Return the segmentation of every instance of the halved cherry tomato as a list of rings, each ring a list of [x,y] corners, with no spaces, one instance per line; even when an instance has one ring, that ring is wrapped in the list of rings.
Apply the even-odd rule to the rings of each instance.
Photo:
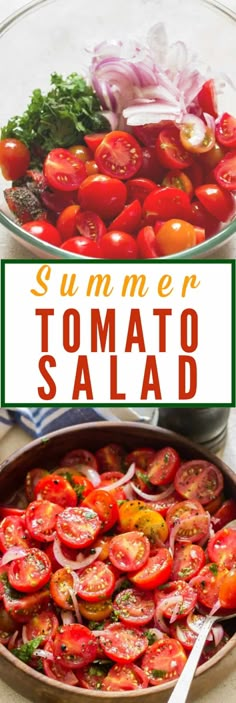
[[[214,175],[218,184],[225,190],[234,191],[236,190],[236,150],[232,151],[229,151],[219,163],[214,170]]]
[[[170,636],[179,641],[186,651],[189,652],[191,651],[195,643],[197,638],[197,634],[190,629],[188,625],[187,619],[183,620],[178,620],[174,622],[170,625]],[[197,618],[197,623],[200,622],[201,626],[205,620],[205,616],[198,614],[193,616]],[[192,616],[190,615],[189,614],[188,618]]]
[[[152,226],[145,226],[139,231],[137,239],[138,250],[140,258],[149,259],[158,258],[157,241],[155,232]]]
[[[58,515],[56,528],[60,540],[67,546],[80,549],[89,546],[94,541],[100,531],[101,523],[97,513],[86,507],[68,507]]]
[[[26,510],[26,517],[25,515],[27,529],[31,537],[37,541],[42,542],[49,542],[53,541],[55,535],[56,521],[57,516],[62,510],[61,506],[46,500],[36,501],[30,503],[30,504]]]
[[[76,233],[93,241],[99,241],[106,232],[107,231],[104,223],[100,217],[95,213],[91,211],[87,210],[83,212],[79,211],[76,217]]]
[[[134,259],[138,258],[138,251],[136,242],[134,238],[129,234],[125,232],[121,231],[110,231],[102,237],[100,244],[101,252],[101,256],[106,259]]]
[[[106,486],[110,486],[117,481],[123,478],[123,473],[118,471],[113,471],[109,472],[105,472],[102,476],[102,480],[101,483],[99,487],[101,488],[105,488]],[[126,500],[126,495],[124,490],[121,485],[120,487],[109,490],[109,492],[117,502],[118,501]]]
[[[115,471],[120,471],[124,468],[124,464],[125,450],[120,444],[110,443],[96,451],[95,458],[96,456],[97,467],[100,472]]]
[[[148,539],[141,532],[135,531],[131,531],[117,536],[112,538],[109,547],[109,556],[112,563],[120,572],[133,571],[137,571],[145,565],[148,559],[150,552],[150,544]]]
[[[24,176],[29,166],[30,162],[30,154],[29,150],[24,143],[17,139],[6,138],[0,141],[0,168],[1,168],[3,177],[7,180],[13,181],[18,179]]]
[[[148,678],[142,669],[138,666],[134,664],[119,665],[117,664],[110,668],[108,675],[103,679],[102,689],[106,691],[127,691],[141,689],[148,687]]]
[[[156,238],[157,249],[159,256],[170,256],[175,253],[191,248],[197,244],[196,230],[190,223],[179,219],[172,219],[164,222],[158,231]]]
[[[59,231],[53,225],[48,222],[44,220],[37,220],[37,219],[30,222],[23,223],[23,229],[36,238],[47,243],[51,244],[52,246],[59,247],[61,246],[61,237]]]
[[[165,498],[163,498],[161,493],[157,494],[155,502],[150,502],[149,505],[150,507],[164,517],[166,517],[167,511],[171,506],[179,500],[179,497],[177,493],[174,489],[174,486],[173,488],[173,492],[172,492]]]
[[[97,643],[96,638],[90,630],[84,626],[79,624],[70,624],[60,628],[56,635],[52,646],[55,662],[61,665],[66,669],[78,669],[83,667],[91,662],[96,658],[97,648]]]
[[[151,621],[154,615],[154,601],[151,593],[142,592],[132,588],[121,591],[114,600],[114,607],[121,621],[126,624],[137,627],[144,625]]]
[[[134,574],[132,572],[129,576],[130,581],[139,588],[143,590],[151,590],[163,584],[169,579],[171,572],[173,559],[168,549],[163,547],[163,548],[156,549],[155,555],[150,557],[144,567]]]
[[[151,448],[142,447],[136,449],[129,453],[126,457],[125,462],[128,468],[133,462],[137,466],[135,467],[145,471],[150,465],[153,461],[156,454],[155,450]]]
[[[224,156],[224,151],[220,145],[216,142],[214,146],[210,151],[206,153],[201,155],[201,162],[206,170],[213,170],[221,160]],[[202,181],[201,179],[201,183],[196,184],[201,186]]]
[[[211,610],[218,600],[219,598],[219,591],[222,583],[229,572],[226,568],[215,563],[210,563],[205,565],[194,579],[194,588],[196,589],[198,602],[206,608]]]
[[[61,237],[61,241],[64,242],[69,239],[76,235],[76,217],[80,209],[79,205],[70,205],[64,209],[60,214],[58,219],[56,225]]]
[[[235,206],[234,199],[231,193],[226,192],[220,185],[214,184],[208,184],[198,187],[195,192],[200,201],[207,210],[215,217],[219,220],[224,222],[232,218],[235,210]],[[216,167],[215,172],[222,166],[222,160],[219,165]],[[236,186],[236,171],[235,173],[235,188]]]
[[[67,240],[61,247],[62,250],[68,251],[80,256],[91,258],[102,258],[100,248],[97,242],[81,236],[76,236],[72,238]]]
[[[82,464],[87,465],[91,468],[98,469],[97,461],[94,454],[82,448],[78,448],[70,451],[65,454],[62,458],[60,462],[60,466],[64,467],[77,466]]]
[[[50,607],[50,603],[51,603],[49,590],[47,587],[34,593],[20,594],[20,598],[18,595],[8,584],[3,597],[3,603],[6,610],[17,622],[26,623],[35,614],[46,608]]]
[[[132,177],[140,169],[142,162],[142,151],[140,145],[134,137],[126,132],[122,131],[112,131],[105,136],[103,140],[97,148],[95,152],[95,160],[101,173],[110,176],[114,176],[124,180]]]
[[[47,475],[48,475],[48,471],[45,470],[41,468],[36,468],[31,470],[26,474],[25,483],[25,490],[27,498],[29,502],[34,500],[34,495],[35,497],[34,491],[35,487],[39,480]]]
[[[43,477],[36,485],[34,491],[36,500],[47,500],[52,503],[54,503],[63,507],[74,507],[77,503],[77,497],[75,492],[73,488],[69,482],[62,476],[58,475],[55,473],[48,476]]]
[[[182,645],[177,640],[164,637],[149,647],[141,662],[141,666],[148,678],[150,684],[154,686],[178,678],[182,671],[186,662],[187,658]]]
[[[193,197],[194,189],[192,183],[190,179],[183,171],[177,170],[170,170],[165,176],[161,184],[166,187],[174,187],[182,190],[187,193],[190,199]]]
[[[100,644],[103,650],[108,657],[116,662],[123,664],[127,662],[132,662],[139,658],[144,653],[148,646],[148,641],[146,637],[141,631],[136,628],[134,629],[130,629],[119,623],[107,626],[100,638]]]
[[[206,237],[208,238],[217,233],[219,229],[219,221],[214,217],[205,209],[200,201],[194,200],[191,204],[191,214],[189,218],[189,222],[194,225],[196,233],[196,239],[197,237],[197,228],[205,229]]]
[[[197,500],[203,505],[205,505],[218,496],[223,489],[223,477],[221,471],[213,464],[207,461],[195,459],[195,460],[183,463],[177,471],[174,481],[175,487],[178,492],[183,498]]]
[[[97,560],[91,565],[85,568],[80,575],[77,590],[77,592],[81,599],[93,603],[100,602],[100,600],[109,598],[113,592],[115,583],[115,577],[113,572],[108,565],[101,561]]]
[[[123,231],[131,234],[136,231],[139,225],[141,219],[142,211],[141,205],[138,199],[136,199],[124,207],[124,209],[112,222],[109,226],[108,231]]]
[[[103,174],[98,174],[86,177],[79,189],[79,201],[83,210],[91,210],[96,212],[103,220],[108,220],[112,219],[118,215],[124,207],[126,201],[127,191],[125,184],[117,178],[112,178]]]
[[[139,125],[132,128],[133,133],[137,138],[143,145],[151,148],[155,147],[156,142],[158,135],[161,130],[167,124],[159,123],[150,123],[152,124]]]
[[[93,602],[79,601],[79,608],[81,615],[85,618],[90,621],[100,622],[103,621],[109,617],[113,611],[113,604],[111,600],[106,599],[104,600],[100,600],[97,602]]]
[[[15,559],[10,563],[8,570],[8,577],[10,585],[18,591],[26,593],[34,593],[44,586],[49,580],[51,573],[51,564],[47,555],[41,550],[37,548],[31,548],[23,557]]]
[[[180,132],[178,128],[174,126],[170,126],[160,131],[157,138],[156,145],[156,151],[158,159],[163,166],[168,169],[182,169],[191,165],[192,161],[192,157],[185,149],[181,143],[180,138]]]
[[[69,568],[59,568],[52,576],[50,582],[50,593],[53,600],[57,606],[65,610],[74,610],[74,606],[71,597],[71,592],[74,588],[74,584],[73,577]]]
[[[236,518],[236,501],[233,497],[223,503],[214,515],[212,519],[213,530],[217,531],[224,527],[228,523]]]
[[[78,501],[84,500],[94,489],[94,487],[90,480],[84,476],[77,474],[79,473],[73,474],[72,472],[72,482],[77,498]]]
[[[217,121],[216,126],[216,136],[219,144],[228,149],[236,149],[236,118],[229,114],[229,113],[224,112],[219,121]]]
[[[167,512],[166,519],[167,524],[170,529],[176,525],[179,522],[197,515],[205,515],[205,511],[199,500],[182,500],[171,505]],[[178,534],[178,541],[181,541],[181,524],[180,526],[180,530]],[[183,540],[187,537],[186,531],[184,528],[183,533]]]
[[[131,529],[135,530],[139,530],[144,533],[149,540],[151,544],[152,548],[159,544],[161,540],[161,542],[165,542],[167,538],[168,534],[168,528],[166,523],[163,517],[157,512],[150,507],[146,506],[136,512],[131,519]]]
[[[154,485],[165,485],[172,482],[177,470],[180,465],[180,457],[178,453],[173,448],[169,447],[164,447],[156,453],[151,463],[149,463],[148,470],[148,475],[150,482]]]
[[[215,536],[211,537],[208,543],[207,548],[210,561],[215,562],[229,569],[236,569],[236,529],[228,527],[223,527],[222,529],[215,533]]]
[[[8,517],[13,515],[16,516],[23,517],[25,514],[25,510],[19,508],[9,507],[8,509],[8,507],[4,505],[0,505],[0,522],[3,518]]]
[[[107,673],[108,666],[106,666],[105,661],[101,664],[98,660],[97,662],[93,664],[82,669],[78,672],[79,684],[82,688],[93,690],[94,689],[97,691],[103,687],[103,683],[106,677]]]
[[[226,575],[220,586],[219,593],[219,598],[222,608],[232,609],[232,610],[236,608],[236,569],[234,568]]]
[[[49,678],[54,680],[63,682],[65,684],[72,686],[78,686],[78,678],[72,670],[67,670],[52,658],[52,659],[43,658],[43,668],[45,675]],[[48,641],[44,647],[45,652],[47,652],[53,656],[53,651],[52,642]]]
[[[89,147],[79,144],[73,146],[69,148],[70,153],[74,154],[78,158],[84,163],[91,159],[92,159],[93,153]]]
[[[97,539],[93,546],[93,548],[101,547],[101,551],[99,554],[99,561],[105,561],[108,559],[109,555],[109,545],[111,540],[111,536],[103,535]]]
[[[135,515],[140,508],[147,507],[147,504],[143,501],[137,499],[133,500],[127,500],[123,501],[121,505],[118,506],[119,520],[120,527],[122,532],[125,532],[132,529],[131,525],[132,525],[134,515]]]
[[[68,149],[56,148],[49,152],[45,160],[43,169],[45,178],[51,187],[63,191],[72,191],[77,190],[82,182],[86,177],[86,173],[85,166],[80,159],[73,154],[72,155]]]
[[[209,512],[210,514],[211,515],[215,515],[214,514],[219,508],[222,504],[224,496],[222,491],[218,496],[205,505],[205,510]]]
[[[189,581],[194,578],[204,565],[206,560],[204,551],[200,545],[190,544],[185,544],[183,545],[179,545],[175,548],[173,564],[172,567],[171,580],[178,580]]]
[[[100,521],[100,533],[106,532],[111,529],[118,519],[118,507],[116,501],[109,491],[102,489],[98,488],[93,490],[86,498],[83,502],[82,506],[90,508],[97,513]]]
[[[210,79],[204,83],[200,91],[197,96],[198,102],[203,112],[207,113],[211,115],[215,118],[217,118],[218,114],[217,96],[216,93],[215,84],[213,79]]]
[[[106,132],[103,132],[105,133],[95,133],[89,134],[84,137],[84,140],[89,149],[94,153],[99,145],[100,145],[104,138],[106,136],[110,133]]]
[[[145,199],[152,191],[157,189],[157,184],[153,180],[146,178],[141,177],[137,177],[126,182],[127,192],[127,202],[129,203],[137,199],[142,205]]]
[[[4,554],[10,547],[22,547],[27,549],[30,545],[30,540],[29,535],[27,531],[28,528],[27,523],[25,525],[25,516],[19,515],[9,515],[3,519],[0,525],[0,549]]]
[[[155,592],[155,599],[157,610],[161,607],[161,611],[164,616],[169,619],[172,619],[173,614],[175,614],[175,619],[181,619],[187,616],[191,612],[193,611],[197,600],[197,595],[193,587],[189,584],[182,580],[178,580],[167,584],[163,585],[161,589]],[[171,598],[180,596],[179,604],[171,602]]]
[[[44,644],[49,640],[54,637],[58,629],[59,625],[58,619],[53,611],[48,609],[41,611],[41,613],[33,615],[30,619],[25,626],[25,634],[28,641],[29,641],[37,637],[42,637],[42,644]]]
[[[137,173],[137,177],[145,178],[150,179],[156,182],[156,183],[160,183],[162,179],[164,169],[159,163],[157,157],[155,146],[151,147],[142,147],[142,163]]]
[[[145,200],[143,206],[143,213],[147,224],[155,224],[156,220],[166,221],[175,218],[183,219],[185,221],[189,221],[189,217],[191,213],[190,201],[187,193],[176,188],[159,188],[149,194]]]
[[[193,162],[191,166],[186,169],[186,173],[190,180],[194,188],[194,189],[202,184],[204,175],[203,171],[202,162],[203,158],[207,158],[202,155],[201,154],[199,161],[195,160]]]

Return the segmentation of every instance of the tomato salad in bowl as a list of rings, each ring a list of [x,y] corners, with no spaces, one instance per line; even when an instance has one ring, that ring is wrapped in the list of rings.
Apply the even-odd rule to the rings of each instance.
[[[3,176],[13,184],[4,191],[6,203],[19,226],[41,244],[55,248],[55,257],[71,256],[110,259],[149,259],[184,254],[191,257],[191,249],[200,254],[208,249],[208,241],[215,237],[220,244],[226,225],[233,234],[235,227],[236,155],[236,118],[225,109],[219,110],[217,103],[218,91],[222,90],[223,77],[213,78],[180,40],[169,46],[164,25],[160,23],[151,28],[145,42],[128,48],[120,41],[105,41],[94,47],[86,79],[74,73],[65,78],[55,73],[51,75],[51,87],[47,95],[35,89],[30,102],[22,116],[13,117],[1,130],[0,161]]]
[[[151,446],[138,447],[131,451],[117,443],[108,443],[94,451],[78,447],[66,452],[52,469],[46,466],[31,468],[26,475],[24,489],[18,496],[18,506],[0,505],[0,643],[19,660],[47,679],[81,689],[104,692],[140,691],[173,683],[183,668],[207,613],[236,609],[236,530],[225,525],[236,517],[236,499],[224,497],[224,477],[219,467],[210,461],[194,457],[186,461],[173,446],[163,446],[158,450]],[[218,623],[211,630],[199,664],[205,663],[226,645],[230,635]]]

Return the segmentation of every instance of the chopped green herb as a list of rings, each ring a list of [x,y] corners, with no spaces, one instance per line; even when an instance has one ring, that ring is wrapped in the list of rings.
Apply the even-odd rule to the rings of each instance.
[[[213,563],[209,565],[209,570],[215,575],[217,575],[218,571],[218,565],[215,563]]]
[[[155,678],[163,678],[165,677],[167,672],[164,670],[153,669],[151,672],[151,675]]]
[[[20,647],[12,650],[12,654],[18,658],[25,663],[27,663],[31,658],[35,651],[39,647],[43,640],[43,636],[39,636],[28,642],[24,644]]]
[[[147,475],[147,474],[144,473],[138,470],[136,472],[136,476],[141,479],[144,483],[145,484],[150,487],[151,485],[151,484]]]
[[[154,644],[157,640],[155,633],[149,630],[147,630],[144,634],[148,640],[148,644],[150,645]]]
[[[110,616],[111,621],[114,622],[118,622],[119,620],[119,613],[118,611],[114,609]]]

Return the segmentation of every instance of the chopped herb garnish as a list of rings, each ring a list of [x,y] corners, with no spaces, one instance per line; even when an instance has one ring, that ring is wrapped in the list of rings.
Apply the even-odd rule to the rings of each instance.
[[[157,640],[157,638],[154,632],[148,630],[144,633],[148,641],[149,646],[150,645],[154,644]]]
[[[209,565],[209,570],[215,575],[217,575],[218,571],[218,565],[215,563],[213,563]]]
[[[35,651],[39,647],[43,640],[43,636],[39,636],[17,648],[12,650],[12,654],[18,658],[25,663],[28,663]]]
[[[155,678],[163,678],[165,677],[167,672],[164,670],[153,669],[151,672],[151,675]]]

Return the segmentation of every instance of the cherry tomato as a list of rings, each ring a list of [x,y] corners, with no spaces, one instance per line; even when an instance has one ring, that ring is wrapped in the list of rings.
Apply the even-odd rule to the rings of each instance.
[[[114,536],[111,540],[109,548],[109,556],[112,563],[120,572],[132,571],[136,571],[142,568],[147,562],[150,552],[150,544],[148,539],[141,533],[137,531],[132,531]]]
[[[157,189],[157,185],[154,181],[147,178],[137,177],[137,178],[126,181],[127,193],[127,203],[133,202],[133,200],[139,200],[140,204],[142,205],[145,199],[152,191]]]
[[[10,585],[18,591],[28,593],[34,593],[44,586],[49,580],[51,573],[51,564],[47,555],[42,551],[36,548],[33,548],[27,552],[25,556],[11,561],[8,570],[8,577]]]
[[[218,115],[218,111],[217,98],[214,80],[210,79],[204,83],[197,97],[198,101],[203,113],[207,113],[211,115],[216,119]]]
[[[207,548],[210,561],[215,562],[220,565],[225,567],[230,570],[236,568],[236,529],[228,527],[224,527],[217,532],[214,536],[210,538]]]
[[[211,610],[218,600],[219,598],[219,592],[221,585],[229,572],[226,568],[215,563],[209,563],[204,566],[195,578],[194,583],[194,588],[196,589],[198,602],[206,608]]]
[[[182,169],[191,165],[192,161],[192,157],[185,149],[180,140],[180,132],[178,128],[174,126],[170,126],[160,131],[157,138],[156,145],[156,151],[158,159],[163,166],[168,169]]]
[[[157,494],[155,502],[150,502],[149,504],[152,509],[157,511],[158,512],[164,517],[166,517],[167,511],[169,508],[179,500],[179,497],[177,493],[174,489],[174,486],[173,488],[173,492],[172,492],[165,497],[167,498],[163,498],[161,493]]]
[[[154,686],[178,678],[184,668],[187,658],[182,645],[177,640],[169,638],[164,638],[159,640],[149,647],[141,662],[141,666],[148,678],[149,684],[154,685]]]
[[[197,595],[193,587],[189,584],[182,580],[177,580],[162,586],[162,589],[155,592],[155,600],[158,611],[161,608],[162,615],[171,620],[174,613],[175,619],[181,619],[187,616],[191,612],[193,611],[197,600]],[[171,599],[180,596],[180,603],[171,603]]]
[[[216,142],[214,146],[210,151],[206,153],[201,155],[201,162],[206,170],[211,170],[215,168],[224,156],[224,151],[220,145]],[[201,185],[203,180],[202,178],[201,182],[196,185],[196,187]]]
[[[47,500],[52,503],[55,503],[63,507],[74,507],[77,503],[77,497],[75,492],[73,488],[69,482],[62,476],[58,475],[55,473],[48,476],[43,477],[35,486],[35,496],[36,500]]]
[[[223,113],[220,119],[216,124],[216,136],[218,141],[220,145],[228,149],[236,149],[236,118],[228,113]]]
[[[103,140],[97,148],[95,152],[95,160],[101,173],[110,176],[114,176],[124,180],[132,177],[140,169],[142,162],[142,150],[138,142],[132,135],[122,131],[112,131],[105,136]]]
[[[138,199],[137,199],[126,205],[124,209],[112,222],[109,226],[108,230],[117,231],[124,231],[128,233],[132,233],[136,231],[139,225],[141,219],[142,211],[141,205]]]
[[[162,179],[163,175],[163,167],[159,163],[157,157],[155,146],[151,147],[146,147],[142,148],[142,163],[137,173],[137,177],[145,178],[150,179],[158,183],[160,183]]]
[[[111,529],[118,519],[118,509],[116,501],[111,495],[109,491],[98,488],[93,490],[87,497],[83,502],[83,506],[87,507],[96,512],[99,518],[100,522],[100,533],[106,532]]]
[[[31,617],[35,614],[46,608],[50,607],[50,595],[49,590],[47,587],[34,593],[29,593],[23,594],[19,597],[15,592],[16,591],[11,592],[9,585],[3,596],[3,603],[6,610],[17,622],[23,623],[28,622]]]
[[[101,258],[101,254],[100,249],[96,241],[93,241],[85,237],[80,236],[76,236],[67,240],[61,247],[62,250],[69,251],[79,256],[87,257],[92,258]]]
[[[134,259],[138,258],[138,251],[136,242],[134,238],[129,234],[125,232],[119,231],[110,231],[102,238],[100,243],[101,253],[102,257],[106,259]]]
[[[205,229],[197,227],[193,228],[195,229],[196,241],[196,245],[200,244],[205,241],[206,236],[205,231]]]
[[[25,517],[20,515],[11,515],[5,517],[2,521],[0,525],[0,549],[4,554],[10,547],[22,547],[27,549],[30,545],[30,541],[29,536],[27,532],[28,526],[25,526]]]
[[[215,137],[213,131],[208,127],[205,124],[200,118],[194,115],[190,114],[186,116],[185,121],[182,125],[180,131],[180,139],[181,143],[186,151],[191,153],[200,154],[205,153],[209,151],[214,147],[215,141]]]
[[[100,602],[100,600],[109,598],[113,592],[115,584],[115,578],[114,574],[107,564],[98,560],[91,565],[85,568],[80,575],[77,590],[77,592],[81,599],[93,603]]]
[[[118,215],[124,207],[126,201],[127,191],[125,184],[121,180],[101,174],[86,177],[79,189],[79,201],[83,210],[88,210],[96,212],[102,219],[107,220],[112,219]]]
[[[235,209],[234,199],[231,193],[226,192],[220,185],[214,184],[206,184],[208,185],[203,185],[196,189],[196,195],[199,199],[203,206],[215,217],[219,220],[225,222],[229,220],[233,216]],[[222,162],[216,167],[215,171],[221,166]],[[236,185],[236,179],[235,182]]]
[[[71,597],[71,591],[73,591],[74,587],[73,577],[71,573],[69,568],[59,568],[52,576],[50,582],[50,593],[53,600],[57,606],[65,610],[74,610],[74,606]]]
[[[196,245],[197,241],[195,228],[188,222],[178,219],[172,219],[162,224],[156,236],[157,249],[160,256],[170,256],[175,253],[191,248]]]
[[[85,146],[78,144],[80,145],[76,145],[69,148],[69,152],[73,154],[78,158],[84,163],[91,159],[92,159],[93,153],[87,146]]]
[[[183,463],[177,471],[174,481],[175,487],[178,492],[183,498],[197,500],[203,505],[205,505],[218,496],[223,489],[223,477],[221,471],[213,464],[207,461],[195,459],[195,460]]]
[[[108,559],[109,555],[109,546],[111,538],[112,537],[105,535],[103,535],[97,539],[93,546],[95,548],[99,547],[101,548],[101,552],[99,554],[99,561],[105,561]]]
[[[169,630],[170,628],[170,636],[173,638],[178,640],[187,652],[191,651],[195,643],[197,638],[197,634],[190,629],[188,625],[188,620],[191,616],[190,614],[187,619],[183,620],[178,620],[171,624]],[[195,617],[198,626],[198,624],[202,625],[205,620],[205,616],[198,614],[192,616],[194,625],[195,627]]]
[[[72,478],[73,486],[76,492],[77,500],[81,501],[82,500],[83,500],[93,491],[94,487],[90,480],[84,476],[77,474],[73,474],[72,472]]]
[[[183,520],[187,520],[195,516],[203,515],[204,519],[206,514],[201,504],[198,500],[181,500],[180,502],[176,502],[170,506],[167,512],[166,519],[167,524],[170,530],[180,521],[180,528],[176,537],[176,540],[185,542],[192,541],[200,541],[205,534],[206,530],[205,519],[203,520],[203,524],[201,528],[201,521],[198,527],[193,523],[189,529],[184,525],[182,529],[181,524]]]
[[[34,491],[35,487],[39,480],[47,475],[48,475],[48,471],[45,470],[41,468],[36,468],[31,470],[26,474],[25,483],[25,491],[28,501],[30,502],[34,500]]]
[[[63,210],[60,214],[56,224],[57,228],[61,237],[61,241],[63,242],[75,236],[76,234],[76,216],[80,209],[78,205],[70,205]]]
[[[40,542],[52,542],[55,536],[56,520],[57,516],[61,511],[61,506],[47,500],[36,501],[30,503],[30,504],[26,510],[26,526],[31,537]]]
[[[111,600],[99,600],[99,602],[89,602],[83,601],[79,602],[79,608],[81,615],[85,618],[90,621],[100,622],[103,621],[109,617],[113,611],[113,605]]]
[[[156,220],[166,221],[175,218],[182,219],[188,222],[191,211],[189,196],[184,192],[177,188],[160,188],[150,193],[145,200],[143,206],[143,213],[147,224],[155,224]]]
[[[163,584],[169,579],[171,572],[173,559],[168,549],[163,547],[156,550],[155,556],[150,556],[144,567],[134,574],[132,572],[129,576],[130,581],[136,586],[144,591],[153,589]]]
[[[76,192],[58,191],[54,191],[44,190],[41,195],[42,202],[46,208],[54,214],[59,215],[63,210],[71,205],[77,204],[75,200],[76,196]]]
[[[103,683],[106,677],[107,671],[107,665],[97,662],[91,665],[86,667],[82,669],[78,672],[79,684],[82,688],[93,690],[93,689],[97,690],[103,688]]]
[[[56,148],[49,152],[45,160],[43,169],[45,178],[51,187],[63,191],[72,191],[77,190],[82,182],[86,177],[86,173],[85,166],[79,158],[66,149]]]
[[[110,486],[114,483],[123,478],[123,473],[119,472],[104,472],[106,473],[102,474],[102,479],[101,483],[99,487],[101,488],[105,488],[106,486]],[[126,499],[126,495],[121,485],[120,487],[112,489],[109,490],[109,494],[117,501],[121,501]]]
[[[200,545],[190,544],[186,544],[180,545],[175,549],[171,576],[171,580],[178,580],[180,579],[187,582],[197,575],[197,574],[205,564],[205,553]]]
[[[217,233],[219,229],[219,221],[214,217],[205,209],[200,201],[193,201],[191,204],[191,213],[189,218],[189,222],[194,225],[195,229],[200,227],[205,230],[206,236],[208,238]],[[197,239],[197,232],[196,237]]]
[[[41,241],[47,242],[53,246],[57,247],[61,247],[61,237],[59,231],[53,225],[46,221],[42,220],[36,220],[29,222],[23,224],[23,229],[33,236]]]
[[[100,638],[100,644],[106,655],[112,660],[121,664],[125,664],[127,662],[132,662],[139,658],[144,653],[148,646],[148,640],[144,634],[136,628],[134,629],[130,629],[119,623],[118,623],[107,626]]]
[[[222,504],[222,505],[213,516],[212,521],[213,528],[216,532],[219,530],[232,520],[236,519],[236,501],[233,497]]]
[[[190,179],[183,171],[178,170],[174,170],[168,172],[165,176],[161,184],[166,187],[173,187],[178,188],[182,190],[187,193],[190,199],[192,198],[194,191],[193,185]]]
[[[2,172],[3,177],[7,180],[13,181],[18,179],[24,176],[29,166],[30,162],[30,153],[28,149],[25,144],[17,139],[11,139],[7,138],[0,141],[0,165]]]
[[[94,154],[98,146],[100,145],[104,138],[106,136],[110,133],[106,132],[104,133],[94,133],[84,136],[84,140],[86,144],[93,154]]]
[[[155,449],[143,447],[135,449],[126,456],[126,464],[128,468],[133,462],[137,466],[135,467],[145,471],[150,465],[153,461],[156,454]]]
[[[94,541],[97,536],[101,526],[101,522],[96,512],[86,507],[68,507],[58,515],[56,528],[60,540],[67,546],[80,549],[89,546]]]
[[[236,191],[236,150],[232,151],[233,152],[228,152],[224,157],[219,163],[214,170],[214,175],[218,184],[223,188],[230,191]],[[232,211],[232,205],[231,208]]]
[[[139,231],[137,239],[138,251],[140,258],[147,259],[158,258],[158,254],[156,234],[152,226],[145,226]]]
[[[32,616],[25,626],[25,634],[28,641],[29,641],[37,637],[42,637],[42,644],[44,644],[49,640],[54,637],[58,629],[59,625],[58,619],[55,614],[52,610],[45,610],[40,613]]]
[[[99,173],[98,165],[96,163],[94,159],[87,161],[85,164],[86,174],[87,176],[94,175]]]
[[[63,467],[79,467],[79,465],[86,465],[96,470],[98,469],[97,461],[94,454],[88,451],[80,448],[69,451],[65,454],[60,461],[60,465]]]
[[[96,658],[97,648],[97,643],[96,638],[90,630],[84,626],[79,624],[70,624],[60,628],[56,635],[52,646],[55,662],[61,665],[66,669],[79,669],[92,662]]]
[[[161,130],[167,124],[160,123],[156,124],[155,122],[150,124],[140,125],[133,127],[133,132],[139,141],[145,146],[152,148],[156,147],[155,146],[158,135]]]
[[[186,169],[186,174],[190,180],[192,184],[194,189],[202,184],[204,175],[203,170],[202,163],[205,158],[207,158],[207,154],[202,156],[202,153],[198,162],[197,160],[193,161],[192,165]]]
[[[52,659],[43,658],[43,669],[46,676],[51,679],[62,682],[65,684],[72,686],[78,686],[78,678],[72,670],[67,670],[52,658]],[[48,641],[44,647],[45,652],[47,652],[53,656],[52,642]]]
[[[0,505],[0,522],[3,518],[8,517],[13,515],[15,516],[24,517],[25,513],[25,510],[18,508],[11,508],[4,505]]]
[[[157,512],[147,505],[145,508],[140,509],[135,513],[131,519],[131,529],[135,530],[139,530],[144,533],[151,543],[152,547],[158,545],[160,541],[162,542],[166,541],[168,534],[168,530],[167,525],[163,517]]]
[[[98,470],[103,473],[103,472],[114,471],[121,471],[124,467],[124,463],[125,453],[124,449],[120,444],[111,443],[101,448],[96,452],[96,458]]]
[[[152,595],[148,593],[139,591],[131,588],[122,591],[117,595],[114,601],[114,607],[122,623],[137,627],[144,625],[151,621],[154,615],[154,601]]]
[[[107,675],[103,680],[102,689],[106,691],[125,691],[141,689],[148,687],[148,678],[142,670],[141,668],[134,664],[119,665],[115,664],[109,671]]]
[[[104,223],[100,217],[96,213],[87,210],[82,212],[78,212],[76,219],[76,230],[78,234],[94,241],[98,241],[107,231]]]
[[[205,510],[209,512],[211,515],[215,515],[214,514],[222,504],[223,500],[223,492],[207,504],[205,506]]]
[[[231,609],[235,610],[236,606],[236,570],[234,569],[227,574],[221,584],[219,590],[219,599],[222,607],[224,608]]]
[[[177,470],[180,465],[180,456],[173,448],[169,447],[165,447],[158,451],[153,458],[148,467],[148,475],[150,482],[154,485],[165,485],[172,482]]]

